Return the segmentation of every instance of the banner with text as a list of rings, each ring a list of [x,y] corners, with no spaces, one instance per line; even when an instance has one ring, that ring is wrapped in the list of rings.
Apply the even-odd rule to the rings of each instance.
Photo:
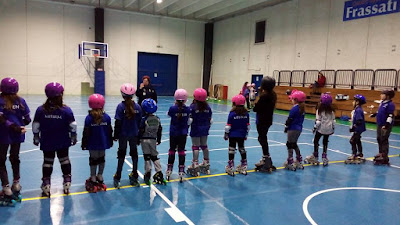
[[[369,17],[382,15],[400,12],[400,0],[352,0],[350,1],[346,1],[344,6],[343,21],[358,19]]]

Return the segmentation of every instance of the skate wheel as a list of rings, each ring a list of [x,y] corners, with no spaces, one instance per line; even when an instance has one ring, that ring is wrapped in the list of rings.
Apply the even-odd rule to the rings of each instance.
[[[183,178],[180,178],[180,183],[183,183]]]
[[[211,174],[209,169],[208,171],[207,169],[207,175],[210,175]]]

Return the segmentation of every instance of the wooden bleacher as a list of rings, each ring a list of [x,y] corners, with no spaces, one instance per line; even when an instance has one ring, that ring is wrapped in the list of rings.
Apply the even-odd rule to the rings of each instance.
[[[333,105],[335,109],[335,113],[338,118],[344,115],[351,117],[351,111],[354,109],[352,104],[354,95],[359,94],[364,95],[367,101],[363,108],[366,113],[365,120],[368,122],[376,123],[376,118],[370,118],[369,115],[371,110],[366,106],[375,106],[372,112],[376,112],[379,106],[379,104],[373,101],[380,100],[380,95],[381,91],[369,90],[342,89],[332,88],[319,88],[316,90],[320,93],[330,92],[333,98]],[[277,109],[290,110],[293,104],[289,100],[285,91],[295,89],[302,91],[307,95],[306,106],[306,113],[315,114],[317,105],[320,100],[320,95],[316,94],[312,94],[312,89],[305,87],[298,87],[278,86],[274,89],[277,94],[277,98],[278,98],[276,106]],[[392,99],[396,106],[395,116],[395,120],[396,124],[400,124],[400,99],[396,91],[396,96]],[[349,100],[339,101],[335,100],[335,96],[339,94],[349,95]]]

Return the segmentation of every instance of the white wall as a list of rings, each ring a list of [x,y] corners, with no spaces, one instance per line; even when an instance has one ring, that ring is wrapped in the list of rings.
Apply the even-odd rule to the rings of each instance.
[[[90,79],[82,63],[78,58],[78,45],[82,40],[94,41],[94,8],[34,1],[9,0],[0,1],[0,48],[2,52],[0,56],[0,79],[9,76],[14,77],[20,82],[20,94],[43,94],[45,84],[56,80],[64,85],[66,94],[72,94],[79,95],[81,90],[81,82],[89,82]],[[110,58],[105,60],[106,82],[106,94],[119,95],[119,88],[122,83],[129,82],[136,84],[137,78],[137,51],[173,54],[179,55],[178,82],[178,87],[184,87],[190,92],[201,85],[201,75],[203,60],[204,24],[202,23],[140,15],[110,10],[105,10],[105,42],[109,43],[110,50],[109,54]],[[156,48],[159,44],[163,48]]]
[[[400,69],[400,19],[400,13],[342,22],[344,4],[345,0],[293,0],[285,3],[233,18],[217,22],[214,29],[213,76],[213,83],[220,83],[229,86],[229,98],[238,93],[244,82],[251,80],[251,74],[257,74],[272,75],[273,70],[352,69]],[[267,20],[266,39],[264,44],[254,44],[254,36],[255,22],[263,19]],[[393,45],[397,45],[397,49],[393,51]]]

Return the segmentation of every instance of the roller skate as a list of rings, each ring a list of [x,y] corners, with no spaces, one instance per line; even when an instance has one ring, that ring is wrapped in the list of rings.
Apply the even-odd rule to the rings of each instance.
[[[236,172],[241,173],[239,174],[247,175],[247,159],[243,159],[245,160],[241,160],[241,164],[236,167]]]
[[[300,155],[301,156],[296,156],[296,159],[294,163],[295,163],[296,167],[296,169],[299,169],[304,170],[304,167],[302,162],[303,162],[302,156]]]
[[[49,178],[45,177],[47,178],[42,178],[42,183],[41,187],[42,191],[42,197],[46,197],[50,198],[50,193],[51,183],[50,178]]]
[[[150,181],[151,177],[151,172],[149,171],[145,173],[144,176],[144,183],[149,186],[151,185],[151,179]]]
[[[120,176],[119,176],[116,174],[114,174],[113,179],[113,183],[115,188],[120,189],[121,185],[120,180]]]
[[[187,171],[187,173],[194,177],[200,176],[200,170],[199,165],[197,161],[193,161],[192,164],[193,165],[188,166]]]
[[[13,193],[12,198],[13,196],[13,198],[16,202],[20,202],[22,201],[22,197],[20,193],[20,192],[22,188],[19,182],[19,178],[18,180],[14,180],[12,185],[11,189]]]
[[[173,165],[174,164],[168,164],[167,167],[166,173],[166,177],[167,181],[169,181],[172,173]]]
[[[323,166],[327,166],[329,163],[329,159],[327,158],[327,154],[326,153],[322,153],[322,158]]]
[[[96,193],[98,191],[97,182],[92,180],[90,176],[86,181],[85,183],[85,187],[88,192],[91,193]]]
[[[153,183],[156,184],[161,184],[166,185],[167,182],[166,181],[163,176],[162,172],[160,171],[159,171],[153,175]]]
[[[360,164],[361,162],[356,155],[352,154],[354,155],[349,156],[345,161],[344,163],[347,164]]]
[[[234,162],[233,160],[229,160],[228,163],[228,164],[225,168],[227,174],[231,176],[235,176]]]
[[[209,175],[210,173],[210,167],[209,160],[203,160],[203,162],[199,165],[200,173],[206,174]]]
[[[358,153],[357,156],[358,160],[362,163],[363,163],[367,160],[363,157],[363,153]]]
[[[0,206],[15,206],[15,202],[16,202],[13,198],[11,188],[10,189],[9,185],[5,185],[7,186],[3,186],[3,190],[0,194]]]
[[[63,175],[63,180],[64,178],[63,184],[64,194],[69,195],[70,193],[70,189],[69,191],[71,184],[71,175]]]
[[[104,179],[103,179],[102,175],[98,174],[100,175],[97,175],[96,179],[97,183],[97,187],[98,191],[107,191],[107,187],[104,183]]]
[[[306,157],[306,159],[304,161],[305,164],[310,164],[314,166],[318,166],[320,162],[318,160],[318,154],[313,153],[312,155]]]
[[[254,165],[256,166],[255,171],[260,172],[266,172],[270,173],[276,170],[276,167],[274,166],[273,165],[271,157],[269,155],[267,156],[263,156],[263,158],[259,162]]]
[[[129,175],[130,184],[135,187],[139,187],[140,185],[140,184],[138,180],[138,176],[137,172],[132,171]]]
[[[183,178],[185,173],[184,170],[185,172],[185,165],[179,165],[179,180],[181,184],[183,182]]]
[[[389,160],[389,159],[385,154],[381,153],[379,153],[379,154],[375,156],[374,161],[374,165],[388,165],[388,166],[390,165]]]
[[[292,171],[296,171],[296,166],[293,161],[293,158],[291,157],[287,159],[287,161],[282,165],[287,169]]]

